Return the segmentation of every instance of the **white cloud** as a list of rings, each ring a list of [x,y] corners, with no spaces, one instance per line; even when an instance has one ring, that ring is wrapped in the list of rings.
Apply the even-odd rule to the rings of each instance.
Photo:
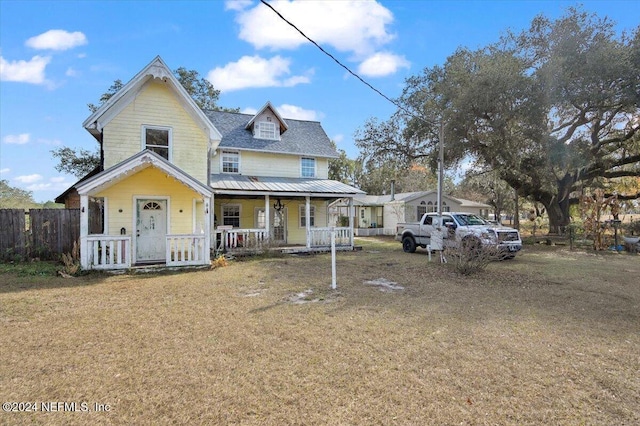
[[[298,106],[287,104],[283,104],[276,108],[281,115],[285,119],[287,118],[294,119],[312,121],[318,121],[320,114],[315,111],[311,110],[306,110]]]
[[[79,46],[88,44],[87,37],[81,32],[69,32],[64,30],[57,29],[53,30],[50,30],[37,36],[29,38],[25,43],[29,47],[42,50],[54,50],[61,51],[70,49]]]
[[[310,38],[322,45],[327,45],[344,52],[352,52],[360,57],[370,54],[395,37],[386,28],[393,22],[393,15],[388,9],[375,1],[273,1],[269,3],[288,20],[293,23]],[[239,37],[257,48],[286,49],[295,49],[308,41],[267,7],[259,3],[253,8],[233,9],[239,11],[236,19],[240,26]]]
[[[37,141],[38,143],[51,146],[58,146],[62,145],[62,142],[60,140],[56,139],[52,139],[38,138]]]
[[[22,145],[28,143],[30,139],[30,134],[28,133],[21,133],[23,134],[15,135],[8,135],[3,138],[3,142],[7,143],[8,144],[13,144]]]
[[[293,119],[311,121],[317,121],[322,118],[322,114],[312,110],[307,110],[301,107],[293,105],[287,104],[283,104],[275,108],[284,119]],[[241,110],[242,113],[255,115],[258,111],[256,108],[251,107],[248,107]]]
[[[0,169],[0,174],[3,174],[8,173],[12,170],[8,168],[2,168],[4,169]]]
[[[43,179],[43,177],[39,174],[33,174],[29,175],[24,175],[16,177],[15,180],[21,183],[25,183],[25,184],[38,182],[39,181]]]
[[[253,0],[227,0],[225,3],[225,10],[228,10],[241,11],[247,8],[253,4]]]
[[[70,67],[69,67],[65,73],[66,76],[71,77],[75,77],[79,76],[79,72],[76,70]]]
[[[400,68],[410,68],[410,63],[404,57],[387,52],[380,52],[371,56],[361,63],[358,68],[358,73],[364,76],[375,77],[380,77],[389,75],[395,73]]]
[[[298,84],[309,83],[310,79],[309,75],[313,74],[313,70],[309,70],[306,75],[293,76],[289,77],[290,71],[290,60],[280,56],[276,56],[269,59],[265,59],[259,56],[244,56],[236,62],[229,63],[223,67],[215,68],[208,73],[207,78],[213,85],[217,89],[223,91],[230,91],[248,88],[265,87],[292,87]]]
[[[344,139],[344,135],[342,134],[339,134],[335,135],[331,138],[336,144],[340,144]]]
[[[53,177],[47,182],[36,183],[34,182],[26,186],[27,190],[36,192],[37,191],[62,191],[68,188],[73,182],[68,181],[63,177]]]
[[[45,67],[49,64],[51,57],[34,56],[30,61],[26,61],[22,60],[9,62],[0,55],[0,80],[5,81],[21,82],[35,84],[41,84],[48,83],[45,77]]]

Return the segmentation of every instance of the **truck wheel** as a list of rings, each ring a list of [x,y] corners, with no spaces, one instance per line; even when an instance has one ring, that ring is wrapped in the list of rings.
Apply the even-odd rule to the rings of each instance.
[[[414,253],[416,250],[416,245],[415,241],[412,237],[408,236],[402,239],[402,243],[403,251],[407,253]]]

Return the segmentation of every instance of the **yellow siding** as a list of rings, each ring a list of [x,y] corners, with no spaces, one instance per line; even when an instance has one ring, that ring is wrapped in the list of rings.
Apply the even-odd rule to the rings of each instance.
[[[248,176],[268,176],[298,178],[301,177],[301,160],[302,156],[298,155],[278,154],[247,151],[240,151],[240,174]],[[316,170],[317,178],[324,179],[328,179],[328,160],[325,158],[316,158]],[[222,150],[219,150],[217,155],[212,158],[212,165],[211,170],[213,174],[221,173],[221,166]],[[233,149],[228,150],[233,152]]]
[[[139,172],[95,195],[99,197],[105,197],[107,201],[108,217],[108,235],[120,235],[120,229],[124,227],[127,235],[135,235],[134,224],[135,208],[134,197],[161,197],[169,200],[169,234],[193,234],[193,200],[202,198],[199,194],[153,167],[149,167]]]
[[[204,183],[207,183],[207,157],[208,137],[181,105],[176,97],[164,83],[154,80],[144,85],[137,97],[114,118],[107,125],[103,130],[105,159],[105,168],[110,167],[134,155],[143,149],[142,140],[142,125],[169,126],[172,130],[172,162],[188,174]]]

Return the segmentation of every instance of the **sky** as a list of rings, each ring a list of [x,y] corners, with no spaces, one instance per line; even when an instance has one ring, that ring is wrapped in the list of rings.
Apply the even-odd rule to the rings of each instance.
[[[283,117],[320,121],[328,136],[353,159],[359,155],[353,136],[369,118],[389,119],[396,107],[359,81],[281,20],[274,12],[258,1],[58,1],[0,0],[0,177],[12,186],[31,191],[36,202],[52,200],[78,180],[75,176],[58,172],[51,151],[61,147],[95,150],[97,142],[81,125],[90,114],[87,103],[99,104],[99,98],[117,78],[125,83],[159,54],[172,70],[181,67],[196,71],[221,91],[218,105],[253,114],[270,101]],[[527,1],[408,1],[287,0],[269,2],[272,6],[347,67],[391,99],[399,96],[408,77],[419,74],[425,69],[440,65],[460,47],[479,48],[494,42],[508,30],[519,32],[526,29],[537,14],[556,20],[572,6],[582,5],[583,10],[614,20],[617,32],[631,31],[640,24],[640,0],[576,1],[531,0]]]

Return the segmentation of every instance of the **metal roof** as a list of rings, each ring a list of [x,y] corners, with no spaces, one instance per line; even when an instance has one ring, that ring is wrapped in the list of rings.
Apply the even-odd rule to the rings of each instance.
[[[344,197],[349,195],[364,194],[364,192],[356,188],[337,181],[325,179],[291,178],[280,177],[250,176],[226,174],[212,175],[212,181],[210,185],[213,189],[215,194],[230,194],[247,195],[251,194],[260,195],[307,195],[331,197]]]
[[[409,202],[432,194],[436,194],[436,191],[430,190],[432,191],[424,191],[400,193],[395,193],[393,201],[390,194],[384,195],[359,195],[355,196],[353,201],[355,205],[368,206],[382,206],[388,203],[395,202]],[[443,198],[446,202],[447,199],[459,203],[461,207],[486,208],[491,208],[491,206],[486,204],[459,198],[444,194],[443,193]],[[342,205],[345,203],[338,203],[335,205]]]
[[[251,129],[246,128],[247,124],[255,117],[255,115],[221,111],[205,111],[206,115],[222,135],[219,148],[232,148],[237,149],[311,156],[333,158],[338,158],[338,154],[332,146],[329,138],[319,122],[289,119],[285,119],[288,127],[280,136],[279,140],[260,139],[254,137]]]

